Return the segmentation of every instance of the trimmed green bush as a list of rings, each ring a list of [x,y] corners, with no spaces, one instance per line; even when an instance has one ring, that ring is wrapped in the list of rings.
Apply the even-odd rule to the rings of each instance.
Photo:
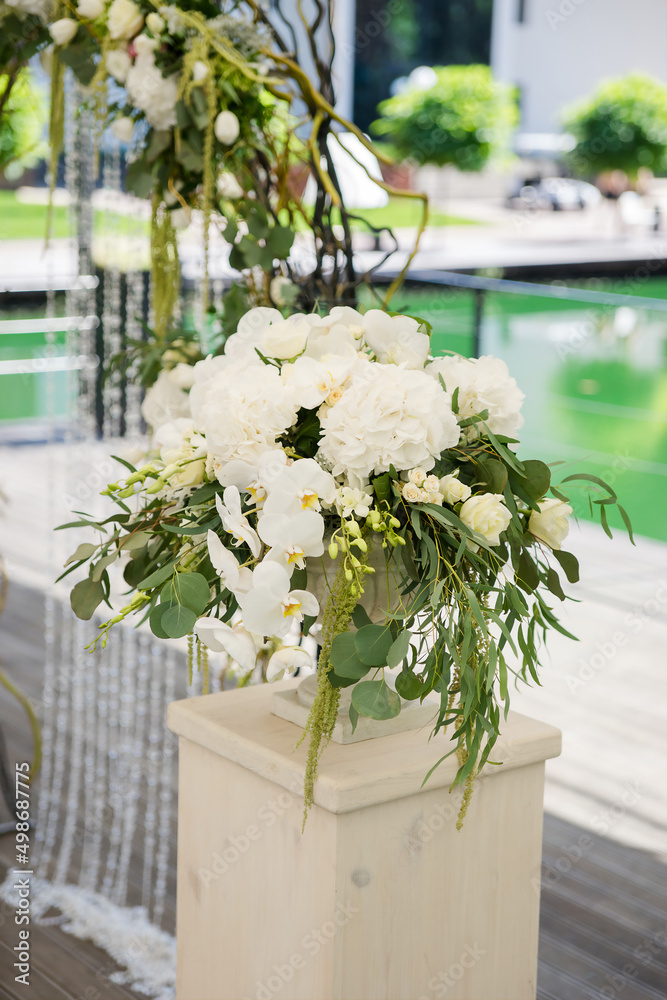
[[[644,74],[632,74],[624,77],[603,82],[590,97],[566,109],[563,116],[564,126],[576,138],[576,146],[568,156],[569,165],[576,174],[586,177],[593,177],[604,171],[621,170],[634,180],[640,168],[647,168],[655,172],[663,170],[667,164],[667,86],[656,79]]]
[[[427,88],[411,87],[378,105],[382,117],[371,126],[374,132],[385,139],[397,159],[412,159],[421,164],[455,165],[462,171],[477,171],[483,168],[491,156],[506,152],[509,146],[509,139],[518,119],[514,88],[494,81],[488,65],[435,67],[438,82]]]

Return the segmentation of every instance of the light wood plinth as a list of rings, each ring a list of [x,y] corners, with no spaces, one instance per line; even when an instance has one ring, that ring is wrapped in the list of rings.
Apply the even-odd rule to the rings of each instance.
[[[299,727],[271,714],[270,701],[275,684],[176,702],[169,707],[168,724],[180,737],[178,901],[178,1000],[439,1000],[528,1000],[535,997],[544,760],[560,753],[560,731],[526,717],[511,713],[492,759],[502,762],[478,782],[462,832],[454,830],[461,792],[447,793],[457,765],[453,757],[442,763],[422,790],[423,776],[450,745],[420,729],[349,745],[330,744],[321,761],[314,805],[302,834],[302,787],[306,744],[293,753]]]

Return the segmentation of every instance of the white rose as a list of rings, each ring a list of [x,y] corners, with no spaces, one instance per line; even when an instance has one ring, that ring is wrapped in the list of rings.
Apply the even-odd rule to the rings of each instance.
[[[443,499],[440,493],[436,491],[425,490],[427,497],[427,502],[441,506],[443,505]]]
[[[440,493],[440,481],[436,475],[427,475],[423,481],[422,488],[431,493]]]
[[[520,412],[524,397],[514,378],[510,377],[506,364],[498,358],[487,356],[476,359],[468,359],[458,356],[435,359],[425,370],[437,380],[441,375],[448,392],[452,395],[458,386],[458,409],[460,417],[464,418],[488,411],[486,422],[492,433],[513,437],[523,425],[524,419]]]
[[[540,512],[532,511],[529,520],[528,531],[537,538],[544,542],[552,549],[559,550],[569,531],[568,517],[573,513],[573,508],[568,504],[555,498],[550,498],[539,503]]]
[[[296,315],[282,321],[270,325],[262,336],[260,348],[267,357],[279,359],[288,359],[293,358],[301,354],[305,347],[309,332],[308,324],[300,316]]]
[[[179,373],[175,369],[161,371],[156,381],[147,391],[141,407],[141,412],[147,424],[154,429],[160,427],[165,423],[190,416],[190,410],[187,392],[181,387]]]
[[[511,513],[504,504],[502,495],[489,493],[469,497],[462,506],[459,515],[464,524],[485,537],[491,546],[497,546],[500,542],[500,535],[507,527],[511,520]]]
[[[146,18],[146,25],[155,36],[160,35],[164,30],[166,23],[162,17],[157,12],[150,12]]]
[[[401,364],[408,368],[423,369],[427,359],[430,347],[430,338],[419,330],[420,325],[418,321],[410,317],[402,316],[391,316],[380,309],[371,309],[363,316],[362,321],[365,342],[381,364]]]
[[[94,20],[100,17],[105,12],[105,3],[101,0],[79,0],[77,7],[77,11],[80,16],[85,19]]]
[[[107,14],[107,23],[109,34],[112,39],[130,39],[140,31],[144,22],[144,18],[138,6],[131,0],[113,0]]]
[[[413,483],[409,482],[403,486],[402,492],[402,496],[407,502],[414,503],[421,501],[421,489]]]
[[[451,505],[468,500],[472,492],[469,486],[459,481],[457,475],[448,474],[440,479],[440,490],[445,501]]]
[[[70,43],[78,31],[78,22],[70,18],[62,18],[49,25],[49,32],[54,42],[58,46],[64,46]]]
[[[222,171],[218,177],[217,182],[217,187],[219,194],[223,197],[230,199],[237,199],[243,197],[244,191],[235,176],[229,171]]]
[[[196,60],[192,67],[192,79],[194,84],[199,85],[205,80],[209,72],[207,64],[201,60]]]
[[[346,474],[352,486],[368,480],[373,473],[388,471],[392,465],[398,472],[419,466],[428,471],[442,452],[458,443],[459,429],[447,395],[435,381],[423,372],[370,362],[353,371],[350,385],[337,403],[321,415],[322,437],[320,441],[320,453],[335,476]]]
[[[163,131],[176,125],[175,107],[178,99],[178,75],[165,78],[155,64],[154,52],[138,55],[127,74],[125,85],[131,102],[143,111],[148,121],[156,130]]]
[[[240,133],[240,124],[236,115],[228,110],[220,112],[215,119],[214,128],[215,135],[219,142],[225,145],[232,145],[236,140]]]
[[[415,468],[410,470],[408,474],[408,478],[409,482],[417,486],[422,486],[427,475],[424,469],[420,468]]]
[[[132,118],[124,116],[117,119],[113,122],[111,127],[114,135],[120,142],[127,144],[131,143],[134,133],[134,122]]]
[[[145,56],[151,54],[159,47],[160,43],[158,39],[149,36],[143,33],[141,33],[135,37],[132,44],[133,44],[137,56]]]
[[[122,49],[115,49],[108,52],[106,58],[106,64],[108,72],[120,83],[124,83],[128,73],[132,65],[132,61],[126,50]]]

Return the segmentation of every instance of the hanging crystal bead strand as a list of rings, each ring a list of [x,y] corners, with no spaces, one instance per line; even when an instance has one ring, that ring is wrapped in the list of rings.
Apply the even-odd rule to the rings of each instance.
[[[141,318],[144,313],[145,285],[144,273],[139,271],[129,271],[126,276],[126,316],[125,327],[126,337],[136,340],[140,340],[142,336]],[[125,394],[125,428],[126,438],[130,441],[138,441],[142,435],[142,418],[141,414],[142,390],[139,380],[139,366],[136,359],[127,371]]]
[[[170,854],[175,841],[172,835],[172,827],[174,819],[173,796],[176,779],[175,769],[176,755],[176,738],[163,723],[160,755],[161,759],[159,782],[159,800],[157,824],[156,873],[153,899],[152,920],[158,927],[163,923],[169,868]],[[170,646],[166,651],[164,674],[164,701],[167,705],[175,698],[176,653]]]
[[[153,889],[153,872],[156,843],[157,815],[157,803],[160,767],[160,747],[164,725],[164,665],[165,647],[154,642],[151,647],[151,673],[150,677],[148,745],[146,751],[146,807],[144,815],[143,869],[142,882],[142,904],[150,912]]]
[[[117,366],[111,368],[111,361],[120,354],[122,346],[121,313],[121,277],[116,260],[110,252],[105,263],[103,298],[103,312],[102,321],[104,336],[104,362],[105,378],[103,386],[103,432],[106,439],[120,437],[122,424],[122,383],[121,374]],[[106,151],[104,163],[104,187],[120,194],[121,186],[120,151],[118,143]],[[107,246],[113,247],[118,233],[118,226],[113,224]]]
[[[109,643],[105,652],[108,656],[108,714],[107,718],[108,760],[108,804],[111,814],[111,822],[109,826],[109,840],[105,872],[100,890],[106,897],[111,895],[116,875],[122,830],[122,817],[124,806],[123,762],[120,747],[119,703],[120,691],[120,667],[122,648],[118,635],[115,635],[113,644]]]
[[[118,876],[111,900],[123,906],[127,900],[129,869],[135,839],[139,805],[143,784],[146,753],[146,731],[151,638],[143,633],[136,636],[125,629],[125,638],[131,654],[136,644],[136,687],[132,693],[132,700],[128,702],[128,709],[132,716],[129,774],[126,784],[124,818]]]

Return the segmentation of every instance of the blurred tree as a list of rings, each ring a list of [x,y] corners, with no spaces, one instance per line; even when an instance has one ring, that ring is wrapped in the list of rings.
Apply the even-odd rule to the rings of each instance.
[[[32,85],[30,69],[25,68],[0,76],[0,102],[2,106],[2,112],[0,116],[0,175],[10,180],[16,180],[26,167],[36,164],[38,160],[46,154],[45,132],[47,117],[47,104],[45,95]]]
[[[381,103],[379,107],[383,117],[372,124],[373,131],[388,141],[397,159],[412,159],[421,164],[429,163],[439,165],[453,164],[463,171],[481,170],[491,155],[498,155],[508,150],[512,130],[516,127],[518,116],[514,89],[493,80],[489,67],[478,65],[433,68],[433,84],[426,87],[410,86],[395,96]]]
[[[491,21],[493,0],[380,0],[357,0],[355,47],[355,82],[354,121],[365,130],[375,117],[378,103],[389,96],[391,83],[421,65],[488,63],[490,58]]]
[[[622,171],[632,180],[636,179],[638,172],[643,168],[657,172],[667,167],[667,85],[643,73],[631,75],[603,82],[592,96],[566,109],[563,116],[565,128],[576,138],[576,145],[568,157],[569,166],[577,175],[589,178],[608,171]]]

